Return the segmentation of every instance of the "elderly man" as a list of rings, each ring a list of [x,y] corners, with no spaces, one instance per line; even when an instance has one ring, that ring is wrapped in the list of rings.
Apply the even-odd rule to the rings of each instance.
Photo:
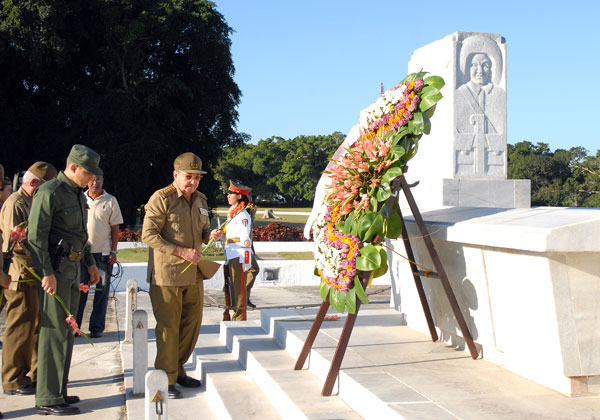
[[[71,404],[79,402],[79,397],[67,395],[67,385],[73,347],[75,327],[71,330],[71,325],[65,321],[66,315],[64,309],[55,297],[59,295],[71,314],[78,310],[79,294],[79,263],[83,260],[88,268],[91,286],[99,281],[99,273],[87,242],[88,236],[86,231],[87,211],[86,200],[82,190],[92,179],[95,175],[103,175],[98,165],[100,157],[97,153],[83,145],[74,145],[69,153],[65,170],[60,172],[57,178],[43,184],[35,193],[29,218],[28,239],[36,273],[43,275],[40,291],[41,318],[38,351],[38,368],[36,397],[35,401],[37,413],[48,415],[70,415],[79,413],[79,409]]]
[[[119,226],[123,221],[119,205],[115,197],[108,193],[103,188],[104,176],[95,176],[89,184],[86,194],[87,204],[89,208],[87,227],[91,249],[101,276],[101,280],[94,294],[93,307],[89,322],[90,338],[97,338],[101,337],[105,327],[106,313],[110,291],[110,281],[113,265],[116,261],[117,249],[119,234]],[[82,291],[80,295],[79,307],[77,317],[77,322],[81,327],[88,294]],[[86,265],[81,263],[80,282],[84,284],[90,283]]]
[[[201,387],[200,381],[186,375],[183,365],[187,362],[195,346],[199,334],[202,318],[204,289],[203,280],[212,277],[221,265],[201,260],[202,243],[207,243],[211,235],[208,208],[205,194],[196,191],[203,173],[201,159],[193,153],[184,153],[174,160],[173,184],[157,191],[152,195],[145,207],[145,217],[143,222],[142,239],[150,248],[150,258],[148,268],[148,277],[150,284],[150,297],[157,324],[155,329],[157,350],[155,368],[164,370],[168,376],[168,398],[181,398],[182,394],[175,384],[177,383],[185,387]]]
[[[9,273],[14,281],[5,292],[7,303],[6,325],[2,356],[2,378],[4,393],[10,395],[28,395],[35,394],[35,385],[37,373],[37,350],[39,330],[39,307],[36,280],[18,260],[14,259],[10,264]],[[22,186],[7,199],[0,212],[0,227],[5,248],[2,251],[7,252],[12,229],[16,226],[23,225],[27,222],[31,207],[34,192],[46,181],[53,179],[57,176],[57,172],[53,165],[43,162],[36,162],[24,173]],[[32,260],[25,243],[18,243],[12,252],[28,267],[32,267]]]

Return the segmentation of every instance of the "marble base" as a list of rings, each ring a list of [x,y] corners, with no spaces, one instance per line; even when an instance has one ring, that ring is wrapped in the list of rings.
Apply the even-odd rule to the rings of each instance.
[[[527,208],[531,207],[531,184],[530,180],[475,179],[449,179],[447,178],[443,180],[443,206],[450,206],[480,207],[503,208]]]

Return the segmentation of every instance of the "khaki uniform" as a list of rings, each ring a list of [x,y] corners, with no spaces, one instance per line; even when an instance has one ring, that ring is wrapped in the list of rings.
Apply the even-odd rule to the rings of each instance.
[[[79,298],[79,262],[76,258],[68,259],[61,273],[55,272],[51,260],[49,244],[56,244],[61,238],[73,247],[73,251],[83,254],[83,261],[88,267],[96,264],[87,243],[88,236],[86,232],[87,214],[87,205],[82,189],[73,186],[65,174],[61,171],[56,179],[46,182],[37,189],[33,199],[28,228],[28,240],[36,271],[41,276],[55,275],[57,283],[56,295],[60,296],[71,313],[77,313]],[[38,350],[38,376],[36,394],[36,406],[49,406],[63,404],[67,391],[67,385],[74,340],[72,328],[65,322],[66,315],[64,309],[54,297],[49,295],[40,286],[40,330]]]
[[[4,335],[4,340],[2,356],[2,376],[3,388],[9,392],[29,385],[37,380],[37,349],[39,333],[39,318],[38,281],[14,258],[10,266],[9,274],[13,280],[9,288],[5,292],[7,303],[6,328]],[[0,229],[5,247],[2,251],[7,251],[12,228],[23,222],[27,222],[31,207],[32,199],[22,187],[7,199],[0,213]],[[32,259],[29,252],[24,244],[16,244],[13,253],[21,259],[29,267],[33,267]]]
[[[142,233],[142,241],[150,247],[150,257],[148,267],[148,280],[150,284],[150,296],[157,324],[155,330],[156,334],[157,352],[155,367],[168,373],[169,385],[175,385],[178,376],[185,376],[184,365],[193,351],[199,334],[202,318],[204,289],[203,280],[211,277],[221,265],[203,260],[197,266],[193,265],[185,270],[189,262],[172,254],[176,247],[191,248],[201,252],[202,243],[207,243],[210,237],[210,225],[206,196],[198,191],[193,193],[191,203],[187,201],[183,193],[173,184],[154,193],[146,205]]]

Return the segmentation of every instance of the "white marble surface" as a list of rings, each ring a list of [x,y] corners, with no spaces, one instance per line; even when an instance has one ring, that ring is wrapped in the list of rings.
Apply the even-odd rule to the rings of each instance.
[[[449,208],[423,213],[424,218],[474,340],[483,347],[483,357],[534,381],[568,395],[579,395],[599,392],[600,374],[600,259],[600,209],[543,208],[521,209]],[[395,255],[390,262],[393,305],[406,315],[407,324],[424,332],[428,331],[408,263]],[[438,280],[423,278],[423,284],[441,338],[463,348],[463,341],[445,294]],[[407,216],[407,227],[418,263],[430,269],[434,267],[415,224]],[[401,241],[392,241],[392,246],[402,254],[406,254]]]

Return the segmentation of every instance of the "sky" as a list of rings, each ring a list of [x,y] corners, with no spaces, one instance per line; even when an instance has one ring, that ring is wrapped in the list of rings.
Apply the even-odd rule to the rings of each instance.
[[[252,143],[274,136],[290,139],[302,135],[326,135],[338,131],[346,134],[358,120],[359,112],[377,99],[382,82],[386,90],[396,85],[406,76],[408,63],[414,50],[459,31],[500,33],[507,41],[507,141],[512,144],[523,140],[548,143],[551,150],[583,146],[593,155],[600,147],[600,136],[596,128],[600,119],[600,82],[595,74],[600,68],[600,4],[597,0],[547,1],[510,0],[493,2],[474,1],[330,0],[218,0],[214,3],[231,28],[232,54],[236,71],[234,78],[242,92],[237,130],[251,135]]]

